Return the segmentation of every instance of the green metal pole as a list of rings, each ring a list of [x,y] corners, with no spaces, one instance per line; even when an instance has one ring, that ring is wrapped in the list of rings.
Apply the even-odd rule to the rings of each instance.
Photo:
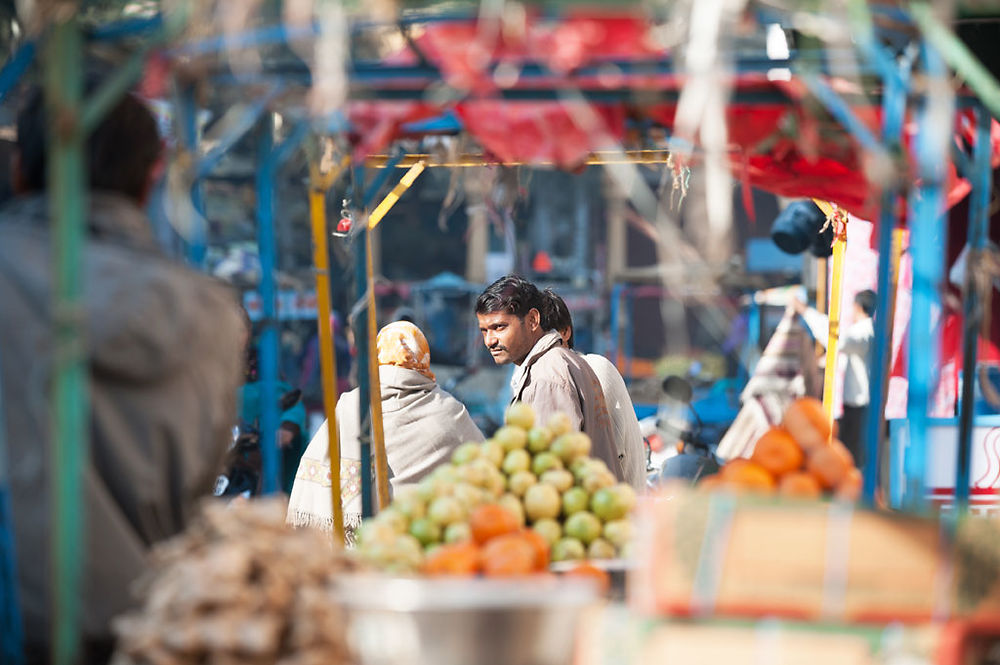
[[[81,585],[81,557],[84,529],[82,486],[83,470],[88,458],[88,373],[83,340],[83,257],[86,199],[86,175],[84,171],[84,137],[79,116],[83,94],[83,42],[74,11],[59,13],[45,44],[44,81],[50,137],[48,163],[48,181],[54,259],[53,318],[53,361],[50,499],[51,503],[51,531],[52,657],[54,665],[72,665],[79,650],[79,636]],[[63,8],[72,8],[76,3],[64,3]]]

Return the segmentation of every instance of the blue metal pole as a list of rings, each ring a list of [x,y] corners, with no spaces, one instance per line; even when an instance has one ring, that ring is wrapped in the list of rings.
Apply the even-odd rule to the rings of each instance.
[[[258,137],[257,194],[257,234],[261,270],[260,291],[262,302],[262,316],[259,342],[260,402],[260,443],[262,452],[263,468],[262,490],[264,494],[271,494],[279,490],[279,466],[277,442],[278,420],[279,416],[277,391],[279,351],[276,304],[276,241],[274,231],[274,212],[273,123],[273,117],[269,112],[261,124]]]
[[[200,178],[196,175],[191,187],[190,195],[192,204],[197,214],[191,221],[190,235],[187,239],[188,247],[187,257],[191,265],[199,268],[203,265],[206,253],[207,233],[204,202],[204,194]],[[180,113],[184,145],[189,154],[196,160],[199,153],[199,145],[200,141],[198,123],[198,109],[193,88],[187,85],[181,94]]]
[[[913,293],[910,326],[908,413],[909,434],[904,466],[906,480],[905,507],[912,511],[920,511],[925,503],[925,475],[926,471],[928,412],[939,354],[937,337],[932,329],[932,310],[939,305],[938,291],[942,273],[943,221],[943,168],[947,161],[947,142],[939,139],[940,133],[949,129],[935,125],[930,96],[925,94],[924,105],[919,115],[920,129],[917,134],[916,155],[920,180],[910,199],[910,221],[913,268]],[[924,46],[925,67],[930,78],[945,75],[945,68],[938,53],[932,48]]]
[[[361,220],[355,220],[357,227],[353,229],[354,256],[355,306],[352,313],[355,317],[355,342],[357,350],[356,365],[359,395],[359,435],[362,512],[364,518],[374,515],[374,500],[371,446],[370,393],[370,381],[368,373],[368,318],[366,314],[366,305],[367,273],[366,269],[367,243],[367,235],[360,225],[366,222],[363,214]],[[364,182],[364,168],[359,166],[354,169],[354,174],[356,189],[360,189]],[[367,208],[363,203],[373,197],[366,191],[363,197],[362,208]]]
[[[0,101],[2,101],[13,87],[20,81],[24,73],[34,60],[36,49],[35,43],[30,41],[23,44],[3,66],[0,70]]]
[[[970,474],[973,426],[975,408],[974,392],[978,345],[978,332],[984,312],[974,285],[974,276],[987,241],[992,178],[991,153],[991,116],[984,107],[977,110],[977,129],[973,160],[974,169],[971,178],[974,186],[970,196],[968,232],[968,255],[966,263],[966,273],[963,288],[963,369],[959,421],[959,441],[956,474],[955,499],[956,509],[967,510],[970,491]]]
[[[863,442],[865,446],[863,499],[866,505],[873,506],[879,477],[879,452],[881,448],[888,373],[891,360],[892,313],[890,309],[894,304],[892,296],[892,239],[897,217],[896,205],[899,192],[897,186],[887,186],[881,197],[878,236],[878,254],[877,301],[873,352],[869,360],[870,375],[869,382],[870,401]],[[909,78],[909,70],[904,70],[902,75],[887,76],[885,80],[885,92],[883,98],[883,143],[890,154],[898,154],[906,106],[906,83]]]

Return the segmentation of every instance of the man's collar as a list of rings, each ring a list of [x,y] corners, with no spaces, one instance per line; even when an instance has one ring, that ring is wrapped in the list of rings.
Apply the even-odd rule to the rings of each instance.
[[[542,355],[554,347],[562,345],[562,339],[558,332],[554,331],[547,332],[536,342],[523,361],[518,366],[520,369],[531,365]]]

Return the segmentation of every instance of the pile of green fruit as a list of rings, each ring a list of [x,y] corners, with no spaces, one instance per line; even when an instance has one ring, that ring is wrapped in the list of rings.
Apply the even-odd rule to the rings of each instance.
[[[603,461],[588,456],[592,445],[587,434],[571,431],[570,419],[564,414],[556,414],[543,426],[536,426],[534,410],[527,404],[515,403],[506,411],[505,422],[485,443],[464,443],[453,452],[452,463],[440,466],[417,485],[397,492],[390,506],[363,524],[358,534],[358,554],[366,561],[385,570],[399,572],[418,570],[425,557],[441,545],[469,541],[474,535],[468,519],[476,507],[493,502],[507,509],[522,527],[530,527],[548,543],[552,562],[592,559],[608,559],[627,556],[633,528],[628,517],[636,502],[636,494],[628,484],[619,483]]]

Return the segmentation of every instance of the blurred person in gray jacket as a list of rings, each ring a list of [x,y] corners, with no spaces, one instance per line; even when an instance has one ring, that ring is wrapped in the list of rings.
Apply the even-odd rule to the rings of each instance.
[[[498,365],[512,363],[517,366],[512,379],[512,402],[522,401],[534,407],[537,422],[545,424],[556,412],[568,414],[573,431],[582,431],[590,437],[592,446],[590,456],[603,460],[618,480],[626,480],[626,475],[615,444],[612,422],[598,378],[583,357],[567,348],[558,332],[546,330],[542,320],[545,301],[541,293],[534,284],[518,276],[508,275],[491,284],[477,299],[476,314],[485,345]]]
[[[600,383],[612,421],[616,447],[625,475],[625,481],[637,491],[644,491],[646,487],[646,470],[645,447],[638,420],[625,381],[613,363],[601,354],[579,354],[593,370]],[[558,332],[568,348],[574,351],[574,336],[572,316],[564,300],[551,289],[547,288],[542,292],[545,303],[543,310],[542,324],[544,328]]]
[[[209,494],[235,423],[235,396],[241,377],[241,344],[246,334],[234,294],[220,283],[173,263],[159,253],[144,207],[162,147],[153,116],[138,99],[128,94],[114,107],[87,140],[84,160],[88,186],[85,242],[79,279],[83,281],[82,346],[89,366],[90,454],[83,470],[81,503],[85,533],[79,564],[82,569],[81,623],[83,664],[107,662],[112,646],[110,620],[134,603],[129,587],[146,568],[150,546],[183,530],[198,498]],[[29,665],[48,662],[51,626],[50,493],[50,440],[54,433],[50,392],[54,377],[53,263],[51,221],[46,186],[47,120],[41,91],[33,90],[19,114],[13,185],[16,197],[0,211],[0,307],[6,323],[0,327],[0,383],[9,459],[9,476],[20,597]]]

